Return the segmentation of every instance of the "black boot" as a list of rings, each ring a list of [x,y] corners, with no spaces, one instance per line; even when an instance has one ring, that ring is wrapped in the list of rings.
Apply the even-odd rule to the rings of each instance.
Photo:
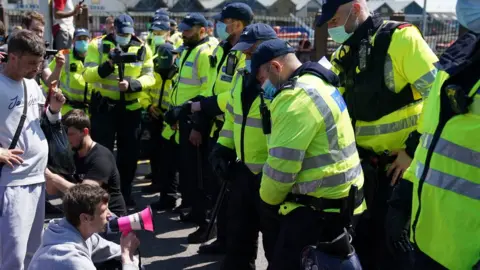
[[[216,229],[214,228],[213,227],[212,232],[207,239],[206,233],[207,235],[207,228],[208,224],[202,224],[196,231],[190,234],[189,234],[187,239],[189,244],[199,244],[207,241],[216,237]]]
[[[200,246],[198,252],[200,254],[218,255],[222,254],[226,254],[226,245],[223,241],[219,241],[218,238],[215,241],[207,245]]]
[[[154,210],[158,211],[171,210],[175,208],[176,206],[176,200],[170,199],[166,199],[160,198],[158,201],[152,204],[151,203],[151,208]]]

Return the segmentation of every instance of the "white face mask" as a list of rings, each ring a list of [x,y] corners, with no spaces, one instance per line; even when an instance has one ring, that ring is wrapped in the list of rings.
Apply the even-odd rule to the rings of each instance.
[[[456,7],[456,15],[459,23],[468,29],[476,33],[480,33],[480,1],[476,0],[458,0]]]

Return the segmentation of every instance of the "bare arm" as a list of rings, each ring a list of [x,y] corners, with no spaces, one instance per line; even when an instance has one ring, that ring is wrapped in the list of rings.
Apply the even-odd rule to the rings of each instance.
[[[81,13],[81,11],[84,6],[77,5],[73,11],[63,11],[55,9],[54,14],[54,18],[56,19],[60,19],[67,18],[73,16],[74,16]]]

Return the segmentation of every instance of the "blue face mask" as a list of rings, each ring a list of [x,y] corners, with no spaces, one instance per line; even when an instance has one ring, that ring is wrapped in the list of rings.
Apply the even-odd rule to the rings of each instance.
[[[77,52],[82,54],[86,52],[87,52],[88,46],[88,42],[85,40],[77,40],[79,41],[75,41],[74,48]]]
[[[117,35],[116,34],[115,39],[116,43],[120,45],[120,46],[124,46],[128,44],[130,42],[131,38],[131,36],[130,35],[125,37]]]
[[[216,23],[216,31],[217,35],[220,40],[226,40],[229,36],[229,35],[226,30],[227,25],[224,23],[219,21],[219,22]]]
[[[245,60],[245,69],[249,72],[251,72],[251,59],[247,59],[249,60]]]
[[[267,79],[262,86],[262,88],[264,92],[264,98],[272,100],[274,96],[277,91],[277,89],[272,83],[269,79]]]
[[[338,43],[344,43],[348,38],[352,36],[354,32],[350,33],[347,33],[345,29],[345,25],[347,22],[351,14],[352,9],[351,9],[348,16],[343,25],[331,28],[328,29],[328,32],[333,41],[337,42]]]
[[[480,6],[477,0],[458,0],[456,7],[456,15],[459,23],[468,29],[476,33],[480,33]]]

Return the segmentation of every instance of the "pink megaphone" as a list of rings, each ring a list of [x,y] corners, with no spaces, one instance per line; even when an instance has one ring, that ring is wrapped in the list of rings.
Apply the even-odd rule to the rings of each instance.
[[[149,205],[145,209],[140,212],[135,213],[130,215],[118,218],[112,220],[108,222],[108,227],[111,232],[122,232],[123,235],[127,235],[130,232],[134,230],[145,230],[153,232],[154,231],[154,227],[152,211]]]

